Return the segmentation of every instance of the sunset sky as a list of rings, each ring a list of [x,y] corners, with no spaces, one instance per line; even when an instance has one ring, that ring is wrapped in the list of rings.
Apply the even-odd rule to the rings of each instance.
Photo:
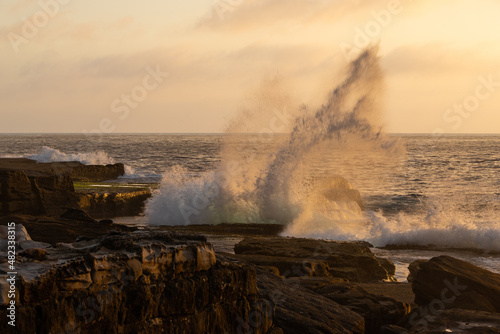
[[[305,0],[150,0],[141,2],[129,0],[84,1],[72,0],[0,0],[0,71],[0,133],[35,132],[81,133],[87,131],[159,133],[210,133],[223,131],[227,122],[245,107],[245,96],[264,80],[279,73],[290,84],[291,94],[307,105],[316,106],[322,103],[326,93],[339,81],[345,66],[357,51],[346,52],[347,46],[360,47],[380,43],[381,63],[385,73],[384,120],[388,132],[500,133],[500,0],[403,0],[399,1]]]

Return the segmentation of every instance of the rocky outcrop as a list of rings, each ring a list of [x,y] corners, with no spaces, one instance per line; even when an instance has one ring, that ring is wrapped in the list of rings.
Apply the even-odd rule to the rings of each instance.
[[[30,236],[25,227],[21,224],[16,224],[14,229],[15,233],[16,251],[24,251],[28,253],[29,250],[38,249],[43,248],[50,247],[50,244],[36,241],[33,241]],[[0,252],[8,252],[8,225],[0,225]],[[6,260],[8,256],[3,256],[0,262]]]
[[[261,265],[277,267],[282,275],[286,277],[301,276],[322,276],[329,275],[340,278],[344,278],[352,282],[369,282],[393,279],[394,265],[387,260],[379,260],[370,250],[371,245],[365,242],[341,242],[296,238],[272,237],[247,237],[236,245],[234,250],[237,256],[246,261]]]
[[[415,303],[420,306],[410,313],[401,324],[404,330],[396,328],[387,328],[382,333],[442,333],[446,332],[475,333],[481,334],[486,333],[500,333],[500,274],[496,274],[463,261],[447,256],[441,256],[426,260],[418,260],[409,265],[411,283],[415,296]]]
[[[95,182],[117,179],[119,177],[125,175],[124,165],[120,163],[115,164],[101,165],[84,165],[78,162],[67,162],[65,163],[52,163],[53,168],[56,173],[68,173],[71,178],[76,181]]]
[[[97,239],[59,245],[54,248],[47,248],[43,261],[24,256],[18,258],[16,286],[17,290],[16,321],[15,332],[20,333],[266,333],[272,328],[273,304],[259,296],[254,268],[241,264],[217,261],[212,247],[204,237],[179,235],[163,232],[136,232],[129,234],[114,233]],[[0,287],[0,317],[6,320],[7,286],[4,273]],[[5,273],[7,269],[3,263],[1,268]]]
[[[0,215],[20,214],[58,216],[67,208],[78,208],[77,197],[74,189],[73,180],[97,181],[116,178],[124,174],[124,168],[123,164],[99,166],[84,165],[78,162],[66,162],[40,163],[27,159],[0,159]],[[114,203],[103,207],[113,208],[117,212],[130,213],[135,214],[143,204],[148,195],[144,194],[126,195],[115,194],[109,203]],[[101,207],[92,205],[92,201],[88,199],[89,208],[99,211]]]
[[[261,296],[271,302],[275,305],[275,313],[274,322],[275,326],[281,328],[284,334],[333,333],[364,333],[364,321],[363,317],[331,300],[313,292],[292,281],[277,276],[267,271],[257,267],[257,281]]]
[[[66,175],[57,175],[46,172],[13,170],[0,169],[0,179],[1,215],[17,214],[19,213],[37,215],[43,214],[52,215],[57,215],[62,212],[64,207],[69,207],[76,206],[73,183],[70,177]]]
[[[370,334],[378,334],[383,326],[399,323],[411,310],[410,305],[395,300],[391,298],[380,295],[371,294],[361,287],[355,284],[346,282],[335,282],[313,290],[317,293],[334,301],[339,304],[347,307],[351,310],[363,316],[365,320],[365,333]]]
[[[412,280],[412,287],[415,294],[415,302],[420,306],[435,304],[434,307],[438,306],[447,309],[456,308],[500,313],[500,275],[478,267],[466,262],[447,256],[438,256],[426,262],[419,262],[418,265],[410,265]]]
[[[95,193],[77,194],[79,207],[89,213],[92,217],[99,218],[104,218],[130,216],[137,216],[143,213],[146,200],[152,196],[151,191],[147,190],[143,190],[141,191],[135,191],[119,193],[115,192],[105,193]]]
[[[124,231],[133,232],[136,228],[113,223],[112,221],[97,221],[89,217],[85,213],[72,209],[65,212],[63,216],[68,218],[58,218],[42,216],[31,216],[21,215],[0,217],[0,224],[5,226],[10,222],[14,222],[18,225],[24,226],[29,234],[34,240],[50,244],[54,246],[58,243],[71,243],[79,239],[92,239],[106,234],[112,231]]]
[[[69,176],[74,180],[95,182],[114,179],[125,174],[124,165],[120,163],[104,165],[85,165],[80,162],[75,161],[71,162],[61,162],[39,163],[36,161],[24,158],[0,158],[0,168],[14,170],[31,171],[52,174],[59,176]]]

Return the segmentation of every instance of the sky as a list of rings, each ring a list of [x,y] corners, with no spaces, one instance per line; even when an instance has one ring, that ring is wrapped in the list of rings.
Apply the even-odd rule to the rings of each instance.
[[[16,0],[0,0],[0,133],[222,133],[231,120],[245,109],[249,95],[270,78],[278,76],[287,82],[289,94],[302,104],[320,107],[328,93],[341,79],[347,64],[366,46],[379,44],[379,55],[385,78],[382,100],[385,131],[396,133],[500,133],[500,0],[494,0],[363,0],[149,0],[140,2],[129,0]]]

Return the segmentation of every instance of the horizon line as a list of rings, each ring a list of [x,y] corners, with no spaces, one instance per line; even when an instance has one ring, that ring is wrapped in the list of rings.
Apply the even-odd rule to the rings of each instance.
[[[268,135],[286,135],[291,132],[285,133],[236,133],[214,132],[127,132],[105,133],[99,133],[93,134],[73,132],[2,132],[0,136],[11,135],[78,135],[94,137],[97,136],[129,135],[261,135],[259,134]],[[450,133],[442,133],[438,134],[425,132],[387,132],[388,135],[418,135],[441,136],[473,135],[500,135],[500,133],[491,133],[487,132],[483,133],[479,132]]]

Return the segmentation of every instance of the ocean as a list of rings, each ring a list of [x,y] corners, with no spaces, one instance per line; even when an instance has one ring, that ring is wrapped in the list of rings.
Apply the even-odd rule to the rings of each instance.
[[[307,166],[307,176],[340,175],[350,181],[355,189],[360,191],[366,211],[345,215],[345,209],[337,210],[335,218],[323,213],[314,212],[305,219],[301,214],[310,208],[299,203],[305,199],[293,192],[293,207],[300,211],[290,220],[301,220],[300,224],[307,224],[307,229],[297,229],[289,235],[340,240],[363,239],[380,248],[389,244],[425,246],[431,244],[446,249],[445,253],[464,259],[500,273],[500,136],[488,135],[448,135],[439,137],[427,135],[389,135],[405,148],[405,152],[381,151],[370,146],[353,144],[332,145],[328,142],[301,156],[300,165]],[[183,201],[188,204],[186,196],[195,196],[209,184],[205,179],[229,160],[245,166],[237,174],[243,180],[260,180],[269,173],[270,156],[279,156],[279,148],[290,139],[285,135],[154,134],[117,134],[109,135],[31,134],[0,135],[0,157],[28,157],[43,162],[77,160],[87,164],[98,164],[120,162],[126,165],[126,175],[117,181],[123,183],[163,183],[148,211],[150,217],[161,215],[174,219],[168,222],[144,218],[150,224],[187,224],[186,220],[176,221],[174,216],[160,210],[168,210],[169,201]],[[231,205],[232,215],[221,215],[212,204],[207,203],[208,212],[201,214],[203,204],[195,208],[198,218],[191,223],[208,222],[259,222],[259,209],[242,190],[232,190],[239,198],[238,206]],[[404,265],[417,258],[427,258],[444,252],[435,250],[390,250],[376,249],[375,251],[392,259],[400,268],[398,274],[401,281],[406,274]],[[294,167],[290,180],[304,174],[304,167]],[[225,197],[207,195],[205,199],[219,201]],[[244,181],[231,183],[232,187],[244,187]],[[206,215],[217,216],[216,221]],[[296,182],[293,188],[297,192]]]

